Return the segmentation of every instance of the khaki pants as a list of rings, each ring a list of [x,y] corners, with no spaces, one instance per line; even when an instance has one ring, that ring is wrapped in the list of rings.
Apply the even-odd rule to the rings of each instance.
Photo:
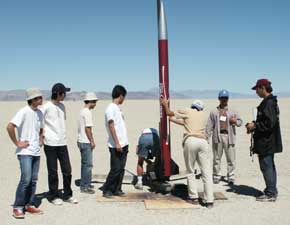
[[[230,145],[228,141],[228,135],[226,134],[220,134],[221,138],[221,142],[219,143],[213,143],[213,174],[214,178],[216,178],[220,179],[221,177],[221,161],[223,153],[223,149],[225,152],[227,163],[227,173],[228,179],[234,179],[234,175],[236,164],[236,160],[235,145]]]
[[[210,153],[207,141],[203,139],[199,138],[192,137],[188,137],[185,142],[183,148],[184,146],[184,155],[185,163],[187,170],[188,174],[187,178],[188,188],[188,194],[190,198],[198,198],[198,195],[195,174],[194,175],[195,166],[194,168],[196,160],[201,170],[201,177],[204,184],[204,198],[205,202],[213,202],[214,200],[213,192],[212,169]]]

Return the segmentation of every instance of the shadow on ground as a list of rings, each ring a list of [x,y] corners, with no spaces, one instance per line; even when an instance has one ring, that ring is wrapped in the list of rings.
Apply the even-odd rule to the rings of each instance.
[[[225,191],[229,192],[234,193],[238,195],[240,195],[256,197],[264,193],[259,190],[253,187],[245,185],[231,185],[228,187],[230,188]]]

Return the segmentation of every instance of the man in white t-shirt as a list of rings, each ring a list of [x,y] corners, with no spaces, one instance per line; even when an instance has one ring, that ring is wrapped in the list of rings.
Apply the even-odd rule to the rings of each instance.
[[[93,135],[92,131],[93,123],[93,119],[91,109],[92,111],[95,107],[98,100],[94,92],[86,93],[84,100],[85,106],[81,111],[79,116],[78,125],[78,139],[77,143],[80,150],[81,156],[81,176],[80,189],[82,193],[93,194],[95,193],[93,186],[91,183],[92,176],[93,160],[93,149],[95,148],[95,144]]]
[[[78,203],[78,201],[72,197],[73,193],[71,187],[71,181],[72,177],[71,173],[71,165],[68,151],[67,147],[66,130],[65,122],[66,118],[66,113],[64,104],[60,103],[66,98],[66,93],[70,91],[70,88],[66,88],[62,83],[56,83],[52,88],[52,92],[51,101],[47,102],[43,107],[42,111],[44,116],[44,149],[46,157],[48,173],[49,196],[48,199],[55,205],[62,205],[63,202],[59,195],[58,188],[58,176],[57,161],[59,161],[61,167],[63,178],[63,201],[74,204]]]
[[[26,91],[28,105],[21,109],[17,113],[9,123],[7,129],[9,135],[12,141],[17,146],[16,153],[20,164],[21,174],[21,178],[16,191],[16,197],[13,208],[13,216],[18,219],[23,219],[25,215],[23,211],[33,214],[42,214],[43,212],[39,209],[35,207],[35,194],[37,181],[40,162],[40,148],[43,143],[43,117],[42,113],[37,107],[42,104],[42,94],[38,88],[31,88]],[[18,139],[16,135],[15,127],[17,129]]]
[[[124,175],[129,143],[128,141],[127,132],[126,128],[123,114],[119,106],[123,103],[127,93],[126,89],[122,85],[117,85],[113,88],[112,95],[113,100],[107,108],[105,114],[105,124],[108,135],[108,145],[110,152],[111,159],[110,160],[110,171],[108,175],[105,184],[101,188],[104,197],[109,198],[113,197],[113,195],[118,196],[125,196],[125,194],[121,188]]]

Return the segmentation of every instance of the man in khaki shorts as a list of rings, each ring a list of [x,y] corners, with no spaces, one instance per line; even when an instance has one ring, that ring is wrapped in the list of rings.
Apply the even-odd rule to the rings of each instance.
[[[201,176],[204,186],[204,200],[203,204],[208,208],[212,208],[214,200],[213,192],[212,175],[212,170],[210,152],[208,144],[205,135],[206,119],[205,115],[203,111],[204,106],[201,100],[196,100],[194,101],[190,108],[186,108],[182,110],[175,112],[170,111],[169,107],[168,102],[165,98],[161,98],[161,102],[166,112],[167,116],[170,116],[170,121],[175,123],[184,127],[185,131],[183,140],[184,158],[188,174],[187,178],[188,188],[188,202],[192,204],[199,204],[199,200],[196,182],[195,173],[195,163],[197,162],[200,168],[201,172]]]
[[[235,181],[236,156],[235,152],[236,134],[236,127],[240,127],[242,125],[242,121],[239,115],[231,110],[228,106],[229,92],[226,90],[221,90],[219,93],[218,98],[220,102],[219,106],[214,110],[210,114],[207,125],[206,133],[208,140],[212,134],[213,165],[213,181],[216,185],[220,182],[221,178],[221,161],[224,150],[225,152],[227,163],[227,176],[229,185],[233,185]]]

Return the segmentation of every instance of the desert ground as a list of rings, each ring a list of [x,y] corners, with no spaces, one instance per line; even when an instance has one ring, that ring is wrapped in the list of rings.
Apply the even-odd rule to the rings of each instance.
[[[12,217],[12,206],[15,196],[15,192],[20,176],[19,164],[15,154],[15,148],[7,135],[6,128],[9,121],[20,108],[24,106],[27,102],[0,102],[0,142],[1,146],[0,157],[1,161],[0,180],[0,217],[2,225],[19,224],[32,224],[39,225],[43,224],[56,225],[84,225],[88,224],[109,225],[146,225],[150,224],[167,225],[173,224],[218,225],[290,225],[290,155],[288,150],[290,133],[290,99],[279,99],[281,114],[281,124],[284,152],[275,156],[278,175],[278,183],[279,197],[276,203],[266,203],[256,202],[254,196],[258,190],[263,190],[264,182],[258,164],[257,158],[252,162],[249,153],[250,136],[246,134],[244,126],[237,129],[237,142],[236,147],[237,157],[236,183],[235,190],[230,189],[225,182],[214,185],[214,189],[223,193],[229,200],[223,201],[216,201],[213,209],[200,208],[196,209],[178,209],[146,210],[143,202],[96,202],[96,195],[81,194],[74,181],[80,179],[80,154],[76,144],[77,130],[77,120],[80,109],[84,106],[82,102],[65,102],[67,110],[67,130],[68,144],[73,173],[72,186],[75,197],[79,200],[79,204],[73,205],[65,203],[61,206],[55,206],[49,203],[45,198],[41,200],[40,208],[44,211],[44,215],[38,216],[27,215],[24,220],[17,220]],[[130,142],[130,149],[126,169],[135,173],[137,158],[135,152],[138,137],[142,129],[148,127],[158,127],[159,117],[159,102],[152,100],[127,100],[122,107],[124,113]],[[100,100],[93,112],[95,125],[94,130],[96,145],[94,152],[94,174],[107,174],[109,167],[109,154],[106,143],[107,137],[104,125],[104,111],[110,100]],[[181,145],[183,132],[183,128],[171,124],[171,140],[172,158],[179,164],[181,172],[185,170]],[[244,122],[251,121],[253,108],[258,105],[261,100],[257,99],[230,100],[229,105],[240,114]],[[37,194],[45,193],[48,189],[45,156],[42,151],[42,156],[37,190]],[[190,106],[192,100],[172,100],[171,105],[173,110]],[[204,100],[207,114],[218,104],[217,100]],[[136,192],[132,185],[124,185],[122,189],[126,192]],[[223,161],[223,174],[226,175],[225,155]],[[95,183],[97,193],[101,192],[97,189],[101,183]],[[61,173],[60,174],[60,188],[62,188]],[[201,180],[199,181],[201,190],[202,190]]]

